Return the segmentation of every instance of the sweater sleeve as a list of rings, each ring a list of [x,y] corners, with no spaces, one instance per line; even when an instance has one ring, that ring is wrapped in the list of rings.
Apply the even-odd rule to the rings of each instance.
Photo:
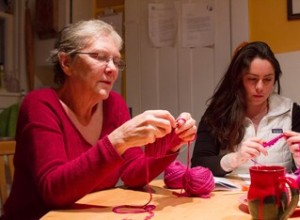
[[[214,176],[225,176],[228,172],[224,171],[222,168],[220,163],[221,159],[224,155],[220,155],[220,146],[217,141],[213,136],[207,125],[204,123],[203,118],[202,118],[199,124],[197,133],[197,137],[194,148],[191,161],[191,166],[193,167],[197,166],[201,166],[209,168],[212,172]]]
[[[97,144],[93,146],[85,141],[72,124],[64,115],[59,105],[53,101],[51,97],[32,97],[35,95],[28,95],[23,102],[17,134],[17,146],[15,158],[16,168],[16,177],[21,181],[16,181],[16,184],[31,184],[30,181],[35,186],[33,190],[41,197],[43,202],[49,207],[62,207],[73,203],[85,195],[97,189],[103,189],[113,187],[117,181],[119,174],[119,169],[125,160],[117,153],[106,136],[100,139]]]
[[[157,177],[170,163],[174,161],[178,154],[179,153],[169,153],[168,149],[172,147],[177,145],[179,140],[171,133],[160,139],[157,139],[153,144],[149,144],[145,147],[146,155],[142,148],[145,146],[137,146],[126,150],[122,157],[124,158],[124,162],[120,170],[121,178],[124,184],[128,187],[141,187],[147,184],[147,181],[150,181]],[[109,126],[113,124],[119,126],[126,121],[130,119],[129,111],[125,102],[118,95],[113,103],[111,98],[110,109],[106,109],[108,114],[112,109],[119,108],[113,111],[117,113],[108,121]],[[153,152],[153,154],[147,152],[149,151]]]
[[[164,171],[166,167],[170,165],[174,161],[178,155],[178,152],[174,153],[169,151],[170,148],[177,145],[179,140],[175,139],[172,133],[162,138],[156,140],[153,144],[148,144],[145,148],[146,153],[142,153],[142,149],[138,147],[131,149],[127,150],[124,155],[126,162],[123,168],[122,175],[122,180],[126,186],[135,188],[144,186],[155,178]]]

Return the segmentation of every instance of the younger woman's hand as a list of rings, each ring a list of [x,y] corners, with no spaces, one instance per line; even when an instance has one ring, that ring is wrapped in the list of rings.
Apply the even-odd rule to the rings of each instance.
[[[268,153],[266,149],[266,148],[263,147],[263,142],[260,138],[254,137],[250,138],[249,138],[242,142],[240,147],[237,152],[239,157],[241,161],[246,162],[250,159],[254,158],[260,155],[261,153],[266,156]]]
[[[289,149],[292,154],[297,157],[300,157],[300,134],[299,132],[289,131],[285,131],[284,134],[286,138],[286,142],[288,143]]]
[[[236,151],[231,153],[226,154],[221,160],[221,167],[226,171],[231,171],[235,169],[241,165],[258,156],[262,153],[263,155],[267,155],[267,149],[262,146],[263,142],[260,138],[254,137],[250,138],[249,138],[244,141],[238,146]]]

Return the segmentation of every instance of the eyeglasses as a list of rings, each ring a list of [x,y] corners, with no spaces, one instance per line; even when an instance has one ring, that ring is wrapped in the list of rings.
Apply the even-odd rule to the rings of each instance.
[[[123,71],[125,69],[126,65],[125,61],[119,58],[115,58],[107,56],[107,54],[99,52],[100,53],[94,52],[76,52],[72,54],[85,54],[89,55],[93,58],[99,61],[99,62],[107,65],[108,64],[110,60],[112,60],[114,64],[118,69],[119,71]]]

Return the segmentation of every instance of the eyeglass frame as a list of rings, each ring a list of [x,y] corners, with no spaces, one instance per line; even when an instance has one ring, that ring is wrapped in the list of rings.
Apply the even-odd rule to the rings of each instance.
[[[107,65],[111,59],[112,60],[114,64],[118,69],[120,71],[124,71],[126,67],[126,62],[120,58],[108,57],[102,57],[98,55],[101,53],[97,52],[88,52],[78,51],[73,53],[71,53],[75,55],[78,54],[85,54],[89,55],[93,58],[101,62],[105,62]]]

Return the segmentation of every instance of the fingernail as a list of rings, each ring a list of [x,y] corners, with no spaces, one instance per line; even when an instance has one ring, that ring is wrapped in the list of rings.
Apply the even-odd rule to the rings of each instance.
[[[176,127],[178,127],[180,123],[181,120],[183,125],[186,121],[184,118],[179,118],[176,120],[177,124],[176,122]]]

